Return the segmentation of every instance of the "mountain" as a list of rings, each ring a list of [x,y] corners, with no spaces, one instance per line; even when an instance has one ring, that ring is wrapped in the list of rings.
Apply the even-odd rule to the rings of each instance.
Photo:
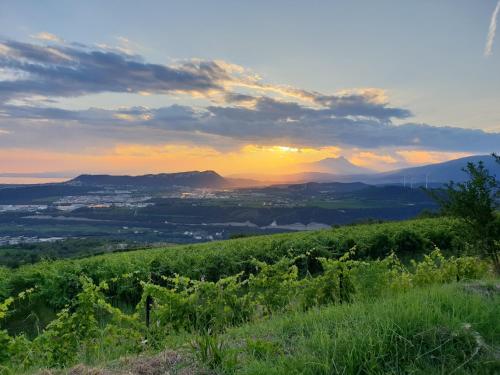
[[[67,184],[83,186],[126,186],[156,188],[161,188],[177,186],[181,186],[197,188],[223,188],[231,185],[231,182],[213,171],[191,171],[187,172],[173,173],[152,174],[137,176],[132,176],[124,175],[120,176],[108,175],[93,175],[87,174],[81,175],[69,181]]]
[[[475,163],[482,161],[491,174],[500,177],[500,164],[496,163],[494,159],[489,155],[476,155],[472,156],[456,159],[440,163],[432,164],[416,167],[406,168],[398,170],[370,175],[362,175],[350,177],[347,180],[361,181],[366,183],[383,184],[405,183],[408,184],[421,184],[425,183],[434,184],[440,184],[448,182],[451,180],[458,182],[464,181],[468,179],[468,175],[461,170],[470,162]]]
[[[370,169],[358,166],[352,163],[343,156],[338,156],[340,157],[334,158],[335,157],[322,159],[322,160],[310,163],[304,163],[299,165],[300,169],[309,172],[317,172],[330,174],[337,175],[351,175],[362,174],[375,173]]]
[[[343,157],[335,158],[329,158],[313,163],[301,164],[301,168],[322,169],[328,169],[333,170],[336,165],[338,171],[343,171],[346,173],[337,173],[313,171],[283,175],[252,175],[251,178],[264,180],[269,184],[294,184],[309,182],[361,182],[369,184],[402,184],[403,182],[409,185],[423,184],[440,185],[451,180],[458,182],[467,180],[469,176],[461,170],[470,162],[477,163],[482,161],[491,174],[495,175],[500,178],[500,165],[489,155],[475,155],[473,156],[461,158],[439,163],[401,169],[380,173],[354,165]]]
[[[256,180],[261,181],[260,185],[285,184],[294,184],[310,182],[329,182],[340,181],[339,177],[342,176],[342,181],[346,180],[355,181],[355,179],[348,179],[349,176],[367,175],[377,173],[370,169],[358,166],[352,163],[344,157],[341,156],[336,158],[326,158],[315,162],[298,164],[297,168],[304,171],[290,174],[278,174],[274,175],[258,174],[236,174],[230,177],[237,178],[249,178],[253,180],[254,186],[258,186]]]

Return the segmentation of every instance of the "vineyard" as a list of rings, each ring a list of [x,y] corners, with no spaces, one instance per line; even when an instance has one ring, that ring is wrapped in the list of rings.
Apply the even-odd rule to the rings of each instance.
[[[255,259],[268,263],[273,263],[284,257],[294,257],[308,253],[310,258],[323,257],[336,259],[356,245],[356,257],[360,259],[386,257],[392,250],[401,258],[414,258],[431,251],[436,245],[445,254],[465,254],[470,243],[467,231],[455,219],[439,218],[406,221],[402,222],[348,226],[327,230],[246,238],[191,245],[109,254],[74,260],[46,261],[12,270],[0,267],[0,298],[7,298],[30,288],[37,287],[37,296],[52,309],[59,310],[73,299],[81,288],[80,276],[85,275],[97,284],[123,274],[134,273],[134,278],[113,287],[109,294],[115,301],[135,305],[140,299],[140,281],[157,281],[163,276],[172,276],[176,274],[199,280],[216,281],[221,278],[251,269],[251,261]],[[299,267],[302,275],[306,271],[303,267]]]
[[[13,270],[0,269],[0,325],[0,374],[20,373],[42,368],[68,368],[78,363],[96,365],[127,355],[157,352],[169,347],[181,350],[204,371],[230,373],[264,373],[272,367],[279,373],[365,373],[371,371],[402,373],[423,371],[439,362],[442,374],[459,368],[459,372],[477,373],[477,369],[498,370],[498,344],[500,340],[499,299],[494,287],[472,281],[491,277],[489,263],[469,255],[472,243],[457,220],[438,218],[392,223],[351,226],[316,232],[255,237],[206,244],[111,254],[83,259],[46,262]],[[370,351],[360,335],[366,334],[373,338]],[[397,358],[386,358],[381,354],[394,350]],[[494,292],[469,294],[467,288]],[[290,340],[295,340],[299,343],[291,348]]]

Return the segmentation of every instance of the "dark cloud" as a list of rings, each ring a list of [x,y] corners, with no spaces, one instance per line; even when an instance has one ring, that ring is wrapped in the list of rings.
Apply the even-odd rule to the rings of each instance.
[[[314,101],[317,103],[329,108],[334,115],[339,116],[361,116],[372,117],[387,121],[388,121],[392,118],[397,118],[404,119],[412,116],[412,113],[408,110],[400,108],[389,107],[386,103],[375,102],[375,103],[368,100],[366,95],[355,94],[331,96],[318,94],[314,96]]]
[[[74,111],[51,108],[4,106],[4,115],[11,118],[48,119],[55,124],[72,122],[82,126],[86,125],[89,133],[98,133],[108,129],[118,133],[122,131],[131,132],[135,129],[141,132],[141,139],[147,139],[149,133],[153,142],[158,142],[163,137],[163,143],[174,140],[172,133],[175,132],[175,139],[186,139],[194,135],[223,137],[237,143],[246,142],[253,142],[261,144],[284,144],[315,147],[337,145],[365,148],[394,147],[413,147],[432,150],[481,152],[497,150],[500,143],[500,133],[487,133],[481,130],[476,130],[451,127],[441,127],[411,123],[396,125],[376,118],[358,118],[337,116],[334,109],[313,109],[294,103],[280,102],[270,98],[257,98],[254,109],[244,108],[213,106],[199,110],[186,106],[175,105],[156,109],[137,107],[119,110],[90,109],[82,111]],[[204,138],[204,142],[211,142]]]
[[[212,90],[222,90],[221,82],[229,79],[227,72],[215,62],[209,61],[187,62],[175,67],[144,62],[139,57],[108,50],[92,50],[63,45],[42,46],[14,41],[6,41],[0,44],[4,47],[0,51],[0,67],[24,74],[23,79],[0,81],[0,98],[8,99],[32,95],[57,96],[77,96],[88,94],[106,92],[141,92],[166,93],[179,91],[203,93]]]

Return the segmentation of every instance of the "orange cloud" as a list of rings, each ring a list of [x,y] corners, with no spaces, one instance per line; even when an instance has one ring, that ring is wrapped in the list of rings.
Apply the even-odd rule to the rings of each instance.
[[[443,162],[449,160],[469,156],[471,155],[471,153],[459,152],[445,152],[437,151],[415,150],[399,150],[395,152],[403,158],[407,163],[414,164],[427,164]]]

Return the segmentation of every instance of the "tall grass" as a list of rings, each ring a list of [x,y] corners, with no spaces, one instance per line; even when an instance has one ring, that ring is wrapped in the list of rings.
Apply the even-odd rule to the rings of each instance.
[[[348,305],[339,305],[315,309],[308,312],[298,312],[230,330],[222,339],[241,349],[237,367],[221,369],[227,373],[250,374],[449,374],[500,374],[500,295],[488,296],[467,293],[459,283],[413,290],[372,302],[359,302]],[[256,342],[262,347],[272,350],[255,351]]]

